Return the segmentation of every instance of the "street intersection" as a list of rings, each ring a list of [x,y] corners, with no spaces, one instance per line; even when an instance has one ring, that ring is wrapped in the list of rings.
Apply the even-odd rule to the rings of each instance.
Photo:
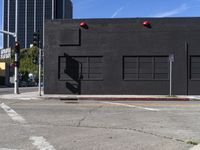
[[[195,150],[199,148],[200,138],[200,101],[120,101],[116,102],[112,101],[89,101],[85,100],[72,103],[64,100],[50,100],[38,99],[34,100],[22,99],[23,100],[15,99],[12,100],[0,99],[0,150],[73,150],[105,150],[109,149],[118,150],[124,149],[131,150],[170,150]]]

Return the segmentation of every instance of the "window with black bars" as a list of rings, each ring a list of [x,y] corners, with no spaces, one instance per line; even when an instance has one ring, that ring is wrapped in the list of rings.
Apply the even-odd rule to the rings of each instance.
[[[193,80],[200,80],[200,56],[190,56],[190,79]]]
[[[168,80],[169,78],[169,69],[168,56],[124,56],[123,59],[123,76],[124,80]]]
[[[59,80],[98,80],[102,80],[103,78],[102,67],[103,63],[102,59],[104,58],[101,56],[64,56],[60,56],[59,59],[59,69],[58,76]]]

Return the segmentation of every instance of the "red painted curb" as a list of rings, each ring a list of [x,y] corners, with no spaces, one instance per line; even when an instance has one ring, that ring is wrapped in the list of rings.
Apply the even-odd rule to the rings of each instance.
[[[107,97],[103,98],[97,97],[79,97],[79,100],[90,100],[105,101],[190,101],[190,99],[188,98],[160,98],[144,97],[138,97],[130,98],[132,97],[126,98],[118,97],[120,98],[113,97],[109,98]]]

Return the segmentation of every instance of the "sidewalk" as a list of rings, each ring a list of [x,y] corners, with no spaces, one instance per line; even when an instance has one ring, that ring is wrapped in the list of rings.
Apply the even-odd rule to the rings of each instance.
[[[163,95],[60,95],[42,94],[42,96],[40,96],[39,97],[38,92],[29,92],[25,93],[15,94],[10,94],[0,95],[0,99],[6,99],[10,100],[14,99],[25,100],[37,100],[41,99],[50,100],[95,100],[104,101],[102,100],[109,101],[149,101],[185,101],[196,100],[200,100],[200,96],[177,96],[171,97]]]

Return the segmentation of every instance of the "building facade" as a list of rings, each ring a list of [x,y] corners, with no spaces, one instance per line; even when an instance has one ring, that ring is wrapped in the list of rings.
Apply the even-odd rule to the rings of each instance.
[[[63,19],[72,18],[72,10],[73,12],[72,4],[71,0],[18,0],[18,12],[17,33],[18,41],[19,41],[22,48],[26,48],[29,47],[33,40],[33,32],[35,32],[39,31],[40,33],[40,39],[42,43],[43,41],[43,29],[44,21],[47,19]],[[4,0],[4,7],[3,5],[4,11],[4,30],[12,32],[15,32],[15,4],[16,0]],[[4,40],[3,42],[4,48],[11,47],[12,47],[14,41],[13,37],[6,35],[4,35]]]
[[[48,45],[44,52],[44,92],[47,94],[127,94],[168,95],[170,91],[170,64],[169,60],[173,60],[172,67],[172,95],[195,95],[200,93],[200,30],[200,18],[138,18],[136,19],[97,19],[75,20],[61,20],[47,21],[45,28],[45,43]]]

